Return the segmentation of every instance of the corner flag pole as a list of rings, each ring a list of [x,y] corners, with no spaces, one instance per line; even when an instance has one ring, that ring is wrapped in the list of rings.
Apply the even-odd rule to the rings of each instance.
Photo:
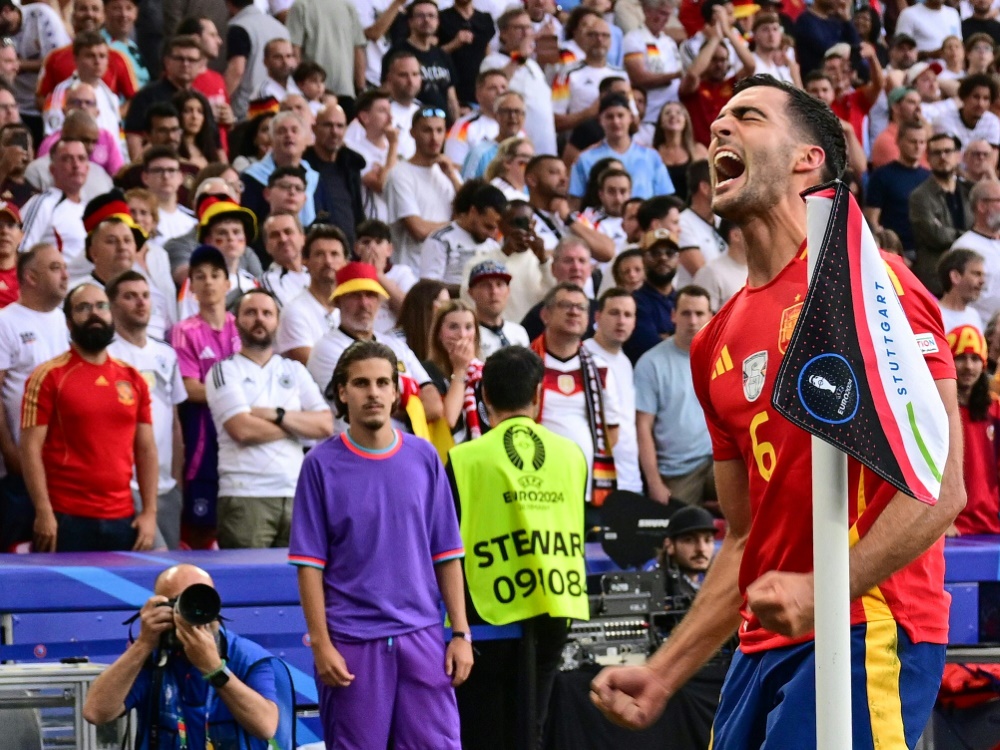
[[[813,554],[815,614],[816,714],[817,750],[851,750],[852,720],[850,642],[850,611],[848,501],[847,455],[817,436],[811,436],[813,516]],[[821,248],[826,228],[825,224],[816,227],[810,222],[807,235],[807,247]],[[815,269],[818,252],[808,252],[808,274],[811,281]]]

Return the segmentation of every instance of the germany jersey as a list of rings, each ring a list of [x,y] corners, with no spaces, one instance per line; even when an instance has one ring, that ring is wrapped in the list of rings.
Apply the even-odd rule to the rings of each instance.
[[[774,382],[807,292],[807,264],[804,250],[765,286],[741,289],[696,337],[690,353],[696,393],[703,406],[717,461],[741,460],[749,476],[751,527],[739,574],[740,592],[768,571],[808,572],[813,570],[811,448],[810,435],[781,417],[770,405]],[[947,643],[949,596],[943,589],[943,540],[852,604],[852,624],[891,619],[897,621],[915,642]],[[883,256],[914,334],[931,334],[934,342],[922,348],[934,380],[955,378],[955,370],[935,300],[897,257]],[[848,505],[852,544],[865,535],[897,490],[853,459],[849,460]],[[748,611],[744,600],[740,638],[743,651],[749,653],[790,645],[793,641],[764,629]]]

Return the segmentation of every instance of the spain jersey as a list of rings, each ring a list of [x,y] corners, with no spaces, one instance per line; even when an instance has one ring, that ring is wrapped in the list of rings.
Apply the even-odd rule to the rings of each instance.
[[[695,338],[690,352],[695,391],[703,407],[717,461],[740,460],[745,464],[749,479],[751,526],[739,574],[740,592],[768,571],[809,572],[813,570],[811,448],[810,435],[781,417],[770,404],[774,383],[807,291],[807,256],[803,250],[768,285],[742,288]],[[949,596],[943,589],[943,539],[852,605],[852,624],[893,619],[916,642],[947,643]],[[935,300],[896,256],[883,256],[915,336],[925,335],[924,356],[934,380],[954,378],[956,373]],[[853,459],[849,459],[848,498],[851,544],[865,535],[897,490]],[[789,645],[794,641],[764,629],[743,603],[740,645],[746,654]]]

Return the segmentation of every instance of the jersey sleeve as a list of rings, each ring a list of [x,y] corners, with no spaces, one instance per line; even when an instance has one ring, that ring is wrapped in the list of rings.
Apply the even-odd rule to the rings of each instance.
[[[47,426],[50,421],[54,405],[55,391],[55,384],[49,367],[42,365],[34,371],[27,381],[22,402],[21,426],[22,430],[37,426]]]
[[[569,194],[574,197],[581,198],[584,196],[588,177],[588,172],[583,163],[582,155],[577,160],[572,167],[570,178]]]
[[[314,346],[316,342],[313,337],[312,328],[306,315],[296,306],[291,306],[281,317],[276,337],[275,348],[282,355],[293,349]]]
[[[230,419],[240,414],[250,413],[251,407],[244,392],[237,373],[226,367],[226,361],[222,361],[213,366],[206,380],[206,399],[217,428],[221,432],[224,428],[224,424]]]
[[[176,356],[175,356],[172,363],[171,372],[171,396],[172,404],[175,406],[187,400],[187,392]]]
[[[424,241],[420,254],[420,278],[440,280],[444,277],[447,261],[447,247],[444,241],[433,235]]]
[[[431,547],[432,563],[437,564],[464,557],[464,546],[459,529],[452,490],[443,465],[435,453],[427,458],[433,468],[431,475],[432,486],[429,495],[431,505],[428,511],[429,536]]]
[[[651,161],[653,173],[653,194],[658,196],[661,195],[670,195],[675,194],[676,190],[668,171],[659,156],[651,155],[655,157]]]
[[[394,168],[389,176],[386,192],[389,222],[394,222],[410,216],[420,216],[420,208],[416,201],[417,187],[409,185],[409,180],[403,177],[403,172]]]
[[[45,199],[47,194],[44,192],[31,197],[20,210],[23,218],[22,229],[22,238],[20,246],[22,252],[41,242],[51,221],[51,207]]]
[[[898,256],[882,253],[891,278],[904,292],[898,297],[915,336],[926,341],[923,345],[924,358],[932,375],[935,380],[954,379],[956,375],[953,357],[944,330],[938,302],[905,265]]]
[[[324,484],[316,453],[314,452],[306,456],[300,472],[294,498],[289,545],[288,560],[291,565],[311,567],[323,570],[326,565],[329,546],[328,539]]]
[[[658,387],[656,377],[655,366],[648,352],[637,361],[634,371],[635,405],[637,410],[655,416],[659,411]]]
[[[296,381],[302,410],[313,412],[329,410],[329,406],[323,397],[319,387],[302,364],[293,360],[289,360],[295,374]]]
[[[111,58],[111,65],[115,68],[116,76],[116,89],[114,93],[128,100],[132,99],[139,89],[138,82],[135,71],[131,63],[127,57],[117,50],[109,48],[109,54]]]
[[[728,433],[713,406],[709,392],[711,365],[710,359],[712,338],[706,334],[706,328],[695,338],[690,351],[693,386],[703,411],[713,446],[713,459],[717,461],[733,460],[742,458],[739,447],[732,435]]]
[[[619,392],[620,384],[618,384],[614,371],[609,367],[605,370],[605,376],[603,386],[603,399],[605,414],[606,425],[612,427],[619,426],[622,422],[621,408],[619,396]]]
[[[182,377],[201,381],[199,360],[192,341],[186,329],[176,325],[171,331],[171,342],[178,359],[178,366]]]
[[[226,46],[227,54],[227,60],[231,60],[236,57],[242,57],[249,58],[252,51],[252,45],[249,35],[245,29],[239,26],[234,25],[230,25],[227,32],[227,42]]]
[[[152,424],[152,410],[151,397],[148,384],[139,371],[131,367],[131,373],[133,386],[137,394],[137,422],[140,424]]]
[[[634,60],[645,56],[645,43],[642,38],[641,30],[636,29],[630,32],[625,35],[622,42],[622,46],[623,56],[626,60],[630,59]]]
[[[0,372],[4,372],[12,368],[17,359],[18,350],[20,349],[18,337],[14,333],[11,327],[5,319],[0,319]]]
[[[554,114],[560,115],[564,115],[568,114],[570,99],[570,82],[568,72],[562,72],[556,76],[552,84],[552,109]]]

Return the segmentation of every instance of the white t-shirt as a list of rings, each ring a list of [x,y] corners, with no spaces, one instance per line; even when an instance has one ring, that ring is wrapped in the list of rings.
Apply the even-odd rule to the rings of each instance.
[[[328,312],[308,289],[304,289],[282,309],[275,341],[275,351],[284,354],[293,349],[305,347],[311,348],[323,335],[326,331],[339,325],[340,321],[340,311],[335,308]]]
[[[984,321],[988,321],[996,312],[1000,311],[1000,240],[995,240],[971,230],[960,236],[952,245],[951,249],[959,248],[970,249],[980,254],[984,260],[985,281],[980,296],[972,305]]]
[[[941,48],[946,37],[955,36],[962,39],[961,19],[957,10],[945,5],[935,11],[919,3],[905,8],[900,12],[896,25],[895,34],[907,34],[915,39],[918,52],[931,52]]]
[[[752,53],[755,61],[755,74],[763,74],[770,75],[779,81],[783,81],[789,83],[794,83],[789,66],[785,65],[780,65],[760,57],[757,53]]]
[[[365,52],[366,58],[365,81],[374,87],[378,87],[381,83],[382,65],[384,56],[391,46],[387,33],[375,40],[368,39]],[[378,19],[392,4],[392,0],[354,0],[360,23],[363,29],[367,29],[374,25]]]
[[[711,297],[711,305],[713,312],[717,312],[728,300],[746,284],[748,271],[746,263],[740,264],[727,253],[721,255],[704,265],[694,276],[693,283],[706,289]]]
[[[473,111],[457,120],[449,130],[443,151],[456,165],[462,165],[470,151],[473,147],[485,140],[495,141],[499,133],[499,123],[492,117]]]
[[[265,271],[261,278],[261,286],[275,296],[283,308],[309,286],[310,278],[308,270],[292,271],[288,270],[273,262],[270,267]]]
[[[401,219],[413,216],[432,222],[448,222],[451,218],[455,187],[437,164],[428,167],[418,166],[405,161],[399,163],[390,171],[385,190],[395,255],[394,262],[407,265],[415,271],[419,272],[421,265],[422,242],[415,239],[406,228]]]
[[[617,388],[616,396],[619,409],[618,440],[613,449],[618,489],[639,493],[643,492],[642,479],[639,466],[637,436],[635,417],[635,391],[633,383],[633,367],[627,356],[620,349],[616,354],[612,354],[601,347],[593,337],[582,343],[594,357],[600,368],[607,367]]]
[[[7,423],[15,443],[19,443],[21,418],[21,408],[25,385],[32,372],[41,364],[67,351],[69,347],[69,336],[64,315],[60,306],[49,312],[34,311],[15,301],[0,311],[0,370],[7,372],[0,394],[5,411]],[[0,476],[6,476],[6,470],[0,456]]]
[[[420,278],[440,280],[447,284],[461,285],[463,271],[469,259],[478,255],[498,249],[499,245],[494,239],[488,238],[482,242],[477,242],[474,237],[456,222],[453,221],[431,234],[423,244],[420,259]]]
[[[334,369],[342,354],[356,339],[347,334],[340,328],[331,328],[314,345],[307,364],[308,371],[325,399],[325,391],[333,376]],[[432,382],[423,366],[402,338],[389,334],[381,334],[375,333],[372,339],[389,347],[397,356],[399,373],[413,378],[421,387]],[[346,423],[339,419],[335,419],[334,433],[338,434],[346,428]],[[406,426],[394,419],[392,423],[399,428],[406,430]]]
[[[296,85],[292,76],[288,76],[286,83],[283,84],[268,75],[259,88],[254,98],[261,99],[272,97],[279,102],[283,102],[286,97],[293,94],[301,95],[302,93],[298,86]]]
[[[527,333],[523,326],[512,321],[504,320],[500,330],[505,338],[507,343],[502,342],[497,332],[481,323],[479,324],[480,338],[480,346],[483,362],[491,355],[505,346],[517,345],[527,347],[531,344]]]
[[[67,267],[70,289],[87,278],[93,270],[93,264],[85,257],[85,242],[86,234],[83,223],[84,203],[69,200],[59,188],[52,187],[28,200],[21,209],[23,236],[19,250],[24,252],[36,244],[44,242],[61,248]]]
[[[554,155],[558,153],[553,114],[552,92],[544,72],[535,60],[529,59],[523,64],[518,66],[509,82],[509,89],[522,95],[525,101],[526,115],[524,129],[535,148],[535,153],[539,155],[546,154]],[[496,69],[504,69],[510,62],[510,58],[507,54],[496,52],[486,56],[480,67],[480,72]]]
[[[396,284],[405,295],[418,281],[417,275],[409,266],[393,264],[385,274],[388,279]],[[398,319],[396,314],[386,301],[382,302],[376,315],[373,325],[373,330],[379,334],[388,333],[397,327]]]
[[[408,107],[391,100],[390,105],[391,123],[399,130],[397,152],[399,159],[409,159],[414,155],[416,148],[415,142],[411,134],[413,116],[421,106],[414,100]],[[359,120],[353,119],[345,131],[345,142],[348,147],[361,153],[356,144],[366,139],[365,131]]]
[[[376,166],[384,166],[388,158],[388,142],[384,148],[380,148],[369,140],[362,132],[362,138],[349,146],[365,159],[366,164],[361,173],[362,177],[366,175]],[[386,222],[388,218],[388,209],[384,194],[377,193],[362,185],[362,197],[364,213],[368,218]]]
[[[46,136],[61,130],[65,119],[64,111],[65,101],[70,87],[80,82],[79,75],[75,71],[69,78],[57,84],[43,105],[44,132]],[[93,87],[98,111],[96,121],[99,129],[107,131],[118,138],[122,127],[118,98],[103,80]]]
[[[947,109],[933,121],[933,129],[935,133],[948,133],[956,135],[961,142],[963,151],[973,140],[983,140],[994,146],[1000,145],[1000,118],[988,111],[983,114],[974,127],[970,128],[964,123],[958,109]]]
[[[552,89],[554,114],[574,114],[590,107],[599,98],[599,85],[605,79],[611,77],[628,78],[622,69],[607,65],[598,68],[592,67],[582,61],[568,68],[556,76]]]
[[[192,210],[179,204],[174,211],[169,211],[160,206],[159,211],[159,221],[157,227],[159,241],[164,244],[169,240],[187,234],[199,223]]]
[[[584,377],[579,354],[563,362],[546,352],[544,364],[543,388],[544,392],[542,408],[538,421],[545,427],[577,443],[584,452],[588,468],[588,479],[586,499],[590,501],[592,493],[591,480],[595,449],[587,413],[588,408],[583,384]],[[604,382],[603,394],[606,426],[621,426],[621,418],[617,396],[619,392],[613,370],[597,363]]]
[[[984,330],[983,319],[975,308],[970,305],[966,307],[964,311],[955,311],[941,306],[939,301],[938,303],[941,313],[944,326],[944,330],[946,334],[958,327],[965,325],[969,325],[974,327],[981,332]]]
[[[285,438],[256,445],[239,445],[225,429],[223,424],[236,415],[249,413],[252,407],[283,408],[287,411],[325,412],[328,407],[319,390],[301,363],[275,354],[263,367],[238,352],[217,363],[206,380],[206,397],[218,433],[219,455],[219,495],[239,497],[293,497],[304,456],[301,441],[290,435]]]
[[[728,245],[716,229],[722,220],[715,216],[715,226],[710,225],[691,209],[687,207],[680,215],[679,243],[681,248],[696,246],[700,248],[706,264],[728,251]],[[693,282],[693,276],[679,263],[673,283],[674,289],[679,289]]]
[[[675,41],[664,33],[654,36],[645,24],[624,35],[622,44],[623,54],[626,61],[633,56],[644,58],[646,70],[653,74],[673,73],[680,72],[682,68],[680,52]],[[647,107],[643,122],[655,124],[665,103],[678,101],[679,77],[667,85],[647,90]]]
[[[157,450],[159,470],[158,481],[158,495],[168,492],[177,485],[172,475],[174,407],[187,399],[187,394],[179,368],[176,354],[172,347],[162,341],[147,337],[146,347],[141,348],[117,336],[108,347],[109,355],[129,364],[141,373],[149,388],[151,400],[152,427]],[[133,476],[132,485],[134,490],[138,491],[138,484]]]

